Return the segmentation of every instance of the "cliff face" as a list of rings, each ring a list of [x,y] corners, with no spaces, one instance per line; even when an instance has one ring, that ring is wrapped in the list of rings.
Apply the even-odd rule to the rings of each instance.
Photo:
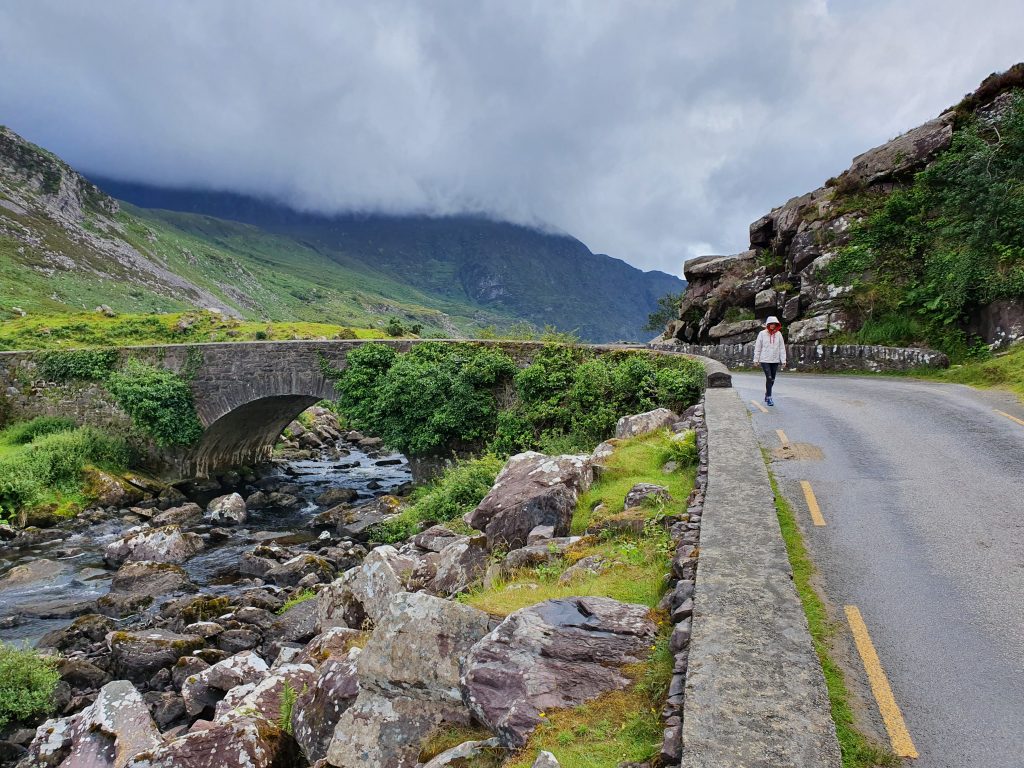
[[[684,274],[689,283],[680,305],[679,318],[667,324],[664,339],[703,344],[740,343],[752,340],[768,315],[778,315],[784,322],[790,343],[811,343],[832,338],[852,338],[872,317],[857,299],[872,283],[888,281],[888,287],[903,292],[899,301],[891,304],[895,311],[913,313],[913,300],[905,298],[913,278],[889,279],[874,262],[858,273],[838,280],[829,265],[849,247],[852,239],[872,213],[880,210],[895,191],[909,189],[917,173],[929,168],[949,149],[960,126],[974,120],[998,127],[1024,82],[1024,65],[1019,64],[1007,72],[992,76],[954,108],[897,138],[857,156],[847,170],[810,193],[792,199],[751,224],[748,251],[730,256],[702,256],[684,264]],[[1024,309],[1019,298],[1011,297],[988,301],[974,299],[957,319],[959,328],[998,346],[1024,337]],[[1020,261],[999,268],[1022,270]]]

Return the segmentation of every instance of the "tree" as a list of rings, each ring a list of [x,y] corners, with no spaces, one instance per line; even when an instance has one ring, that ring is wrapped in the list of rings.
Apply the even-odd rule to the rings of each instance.
[[[649,314],[647,322],[644,327],[644,330],[653,331],[663,330],[669,321],[678,319],[679,315],[679,308],[683,295],[682,293],[676,294],[670,293],[658,299],[658,309]]]

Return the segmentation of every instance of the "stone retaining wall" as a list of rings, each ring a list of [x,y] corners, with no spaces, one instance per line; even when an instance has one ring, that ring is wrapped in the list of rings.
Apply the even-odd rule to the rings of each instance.
[[[921,367],[947,368],[950,360],[945,354],[934,350],[919,348],[905,348],[859,345],[811,344],[803,345],[789,344],[787,348],[789,366],[795,370],[818,371],[904,371]],[[678,343],[656,343],[649,346],[654,349],[674,350],[685,354],[702,356],[714,359],[731,368],[748,368],[753,366],[754,343],[738,344],[702,345]]]

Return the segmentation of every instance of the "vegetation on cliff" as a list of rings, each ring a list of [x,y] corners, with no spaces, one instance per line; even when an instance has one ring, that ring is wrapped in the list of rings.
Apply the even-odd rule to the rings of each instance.
[[[922,340],[960,359],[971,350],[964,326],[981,307],[1000,299],[1024,300],[1024,96],[1018,93],[1009,99],[1004,113],[998,120],[969,115],[953,135],[952,145],[908,184],[887,194],[862,197],[859,201],[868,209],[865,219],[851,231],[851,239],[829,265],[829,278],[832,283],[852,285],[849,303],[864,319],[857,339],[863,342],[901,344]]]

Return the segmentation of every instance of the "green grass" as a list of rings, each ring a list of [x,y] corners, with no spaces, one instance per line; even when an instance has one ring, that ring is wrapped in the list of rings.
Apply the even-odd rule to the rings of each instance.
[[[314,598],[317,596],[316,591],[306,588],[288,598],[284,604],[277,612],[279,615],[298,605]]]
[[[86,490],[86,469],[96,467],[115,473],[125,472],[130,462],[130,452],[123,440],[109,436],[91,427],[77,427],[63,420],[40,417],[29,422],[9,426],[0,432],[0,517],[9,517],[21,511],[46,508],[58,516],[72,516],[89,503],[90,499]]]
[[[57,349],[79,347],[113,347],[163,344],[271,340],[356,338],[361,339],[386,338],[382,330],[309,322],[269,322],[243,321],[210,312],[196,312],[138,315],[128,314],[110,318],[97,312],[26,316],[0,322],[0,350]]]
[[[940,370],[930,369],[913,371],[910,375],[931,380],[958,383],[981,388],[993,388],[1006,390],[1014,393],[1024,403],[1024,344],[1019,344],[1009,350],[986,360],[974,361]]]
[[[794,514],[788,502],[780,492],[766,454],[765,459],[774,496],[777,515],[793,572],[794,582],[807,619],[815,651],[821,663],[829,696],[832,714],[841,751],[843,768],[866,768],[898,765],[898,760],[891,752],[876,745],[857,728],[843,671],[832,657],[830,651],[831,639],[842,626],[830,618],[825,602],[813,583],[816,570],[808,552]]]

